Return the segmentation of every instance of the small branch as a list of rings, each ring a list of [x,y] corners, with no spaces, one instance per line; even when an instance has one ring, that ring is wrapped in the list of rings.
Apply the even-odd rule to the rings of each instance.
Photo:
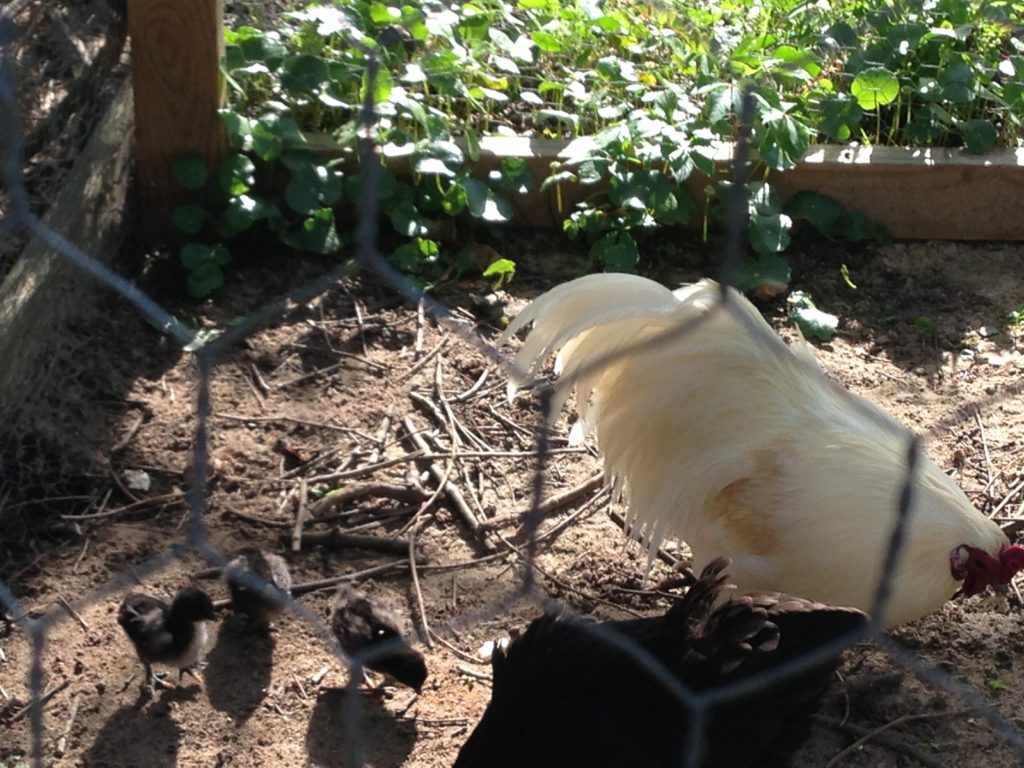
[[[975,406],[975,416],[979,431],[982,444],[986,470],[986,475],[988,482],[988,487],[991,487],[993,480],[992,465],[988,446],[986,433],[979,408]]]
[[[291,544],[292,553],[301,551],[302,545],[303,526],[308,514],[307,508],[308,496],[308,490],[306,481],[303,477],[300,481],[298,495],[298,507],[295,522],[292,533]]]
[[[493,683],[493,679],[491,674],[477,671],[460,664],[457,668],[458,673],[476,680],[489,683]]]
[[[368,483],[358,485],[331,493],[314,503],[310,509],[312,515],[318,517],[333,510],[340,505],[366,497],[383,497],[406,503],[421,503],[427,495],[421,490],[410,486],[381,483]]]
[[[109,449],[111,454],[117,453],[127,447],[141,428],[145,420],[145,414],[140,413],[136,420],[123,437],[113,446]]]
[[[423,597],[417,572],[416,539],[421,526],[417,525],[409,532],[408,545],[408,552],[409,566],[421,624],[423,631],[423,640],[428,649],[433,649],[433,643],[431,637],[431,630],[427,620]]]
[[[293,585],[291,589],[292,596],[296,597],[313,592],[331,588],[343,582],[355,581],[373,576],[393,570],[408,568],[408,561],[404,559],[371,567],[363,570],[324,579]]]
[[[444,486],[446,494],[456,511],[470,528],[473,533],[477,535],[485,549],[489,552],[495,552],[497,548],[493,543],[484,536],[480,526],[481,525],[457,487],[449,481],[441,468],[435,463],[431,462],[428,467],[431,474],[439,484]],[[430,449],[427,443],[415,426],[410,417],[403,418],[403,425],[410,441],[424,454],[430,453]]]
[[[549,498],[537,507],[536,513],[542,518],[546,517],[555,511],[569,505],[603,487],[605,480],[603,471],[594,475],[579,485]],[[486,530],[491,530],[522,521],[531,510],[525,509],[518,512],[491,519],[481,523],[481,529]]]
[[[483,386],[487,379],[491,370],[490,368],[485,368],[474,384],[470,388],[459,394],[451,398],[454,402],[464,402],[472,399]]]
[[[77,717],[82,694],[77,692],[72,700],[67,718],[63,729],[56,743],[55,750],[55,755],[60,758],[65,754],[67,746],[67,742],[75,723]]]
[[[312,484],[317,483],[357,478],[372,474],[381,469],[387,468],[394,465],[409,462],[420,454],[417,453],[378,462],[354,469],[343,468],[329,474],[313,476],[306,480]]]
[[[424,339],[425,315],[425,304],[422,298],[417,304],[416,327],[414,351],[416,361],[423,355]]]
[[[28,715],[34,707],[38,706],[40,710],[58,693],[62,691],[69,686],[70,680],[64,680],[53,688],[43,694],[39,699],[28,704],[11,717],[7,724],[13,724],[19,721]]]
[[[399,555],[407,553],[407,545],[404,541],[388,538],[366,535],[346,533],[341,528],[334,528],[328,531],[312,532],[306,533],[302,541],[306,546],[324,546],[334,548],[353,548]],[[417,563],[424,564],[428,561],[426,555],[421,552],[416,554]]]
[[[424,356],[406,371],[398,376],[394,381],[401,382],[413,376],[420,370],[437,354],[441,351],[448,342],[448,337],[446,336],[428,353]]]
[[[236,510],[229,507],[224,507],[225,513],[237,518],[256,524],[270,527],[287,528],[291,526],[289,522],[282,520],[273,520],[253,515]]]
[[[938,713],[906,714],[872,730],[848,722],[843,723],[835,719],[819,715],[811,716],[815,721],[849,734],[859,736],[857,740],[837,754],[826,764],[826,768],[831,768],[868,742],[876,740],[887,748],[905,755],[929,768],[941,768],[945,763],[922,752],[911,745],[885,734],[891,728],[911,722],[962,716],[975,711],[968,709]]]
[[[86,536],[82,549],[75,561],[72,567],[72,573],[77,574],[79,568],[88,550],[90,542],[90,538]],[[109,498],[109,490],[108,492],[107,498]]]
[[[462,651],[442,636],[431,630],[431,636],[459,658],[470,663],[480,664],[480,659]]]
[[[87,632],[89,631],[89,626],[87,623],[63,595],[58,595],[58,600],[69,615],[76,620],[83,629]]]
[[[112,509],[78,515],[61,515],[61,519],[74,521],[93,520],[110,517],[125,513],[138,511],[147,507],[170,503],[184,500],[187,495],[183,492],[173,492],[154,497],[142,498],[132,497],[137,499],[126,505]],[[116,473],[111,474],[116,478]],[[118,480],[118,485],[123,488]]]
[[[1021,479],[1014,485],[995,508],[989,513],[989,517],[994,518],[1024,487],[1024,479]]]

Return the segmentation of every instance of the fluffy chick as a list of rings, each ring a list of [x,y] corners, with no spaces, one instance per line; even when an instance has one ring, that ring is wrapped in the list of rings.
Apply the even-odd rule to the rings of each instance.
[[[268,624],[282,613],[288,601],[292,580],[285,560],[280,556],[252,547],[247,547],[238,551],[225,569],[224,577],[231,595],[233,610],[244,614],[258,624]]]
[[[158,598],[142,593],[129,593],[122,602],[118,614],[118,622],[132,642],[145,670],[143,686],[152,692],[157,684],[168,685],[153,673],[152,664],[159,664],[178,669],[178,685],[184,672],[195,675],[192,670],[198,663],[207,641],[206,621],[216,619],[212,601],[204,591],[195,587],[185,587],[177,593],[170,604]]]
[[[370,598],[368,594],[350,584],[342,583],[337,591],[330,617],[331,629],[342,648],[349,656],[358,657],[366,668],[386,674],[419,692],[427,676],[427,669],[423,656],[411,647],[402,635],[399,619],[393,611]]]

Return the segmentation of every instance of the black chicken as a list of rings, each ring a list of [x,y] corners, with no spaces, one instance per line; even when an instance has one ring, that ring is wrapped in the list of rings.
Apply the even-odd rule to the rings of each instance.
[[[719,557],[706,567],[697,583],[664,616],[603,623],[545,614],[505,651],[496,650],[492,658],[493,690],[490,704],[455,761],[455,768],[560,768],[573,765],[614,768],[685,766],[693,714],[672,692],[635,658],[605,637],[610,633],[644,648],[681,684],[695,693],[753,676],[866,626],[868,617],[857,609],[835,608],[805,600],[778,595],[735,596],[723,603],[729,559]],[[706,712],[701,768],[742,768],[767,765],[783,757],[808,733],[808,716],[828,684],[838,662],[838,654],[810,669]]]
[[[184,672],[193,674],[192,670],[199,662],[207,641],[206,621],[216,619],[212,601],[206,593],[195,587],[185,587],[177,593],[170,604],[158,598],[142,593],[130,593],[123,599],[118,614],[118,622],[131,640],[145,669],[145,679],[142,685],[152,692],[158,683],[162,686],[169,685],[151,671],[154,663],[178,669],[178,685]]]
[[[282,557],[253,547],[247,547],[238,551],[225,569],[224,576],[231,595],[233,610],[244,614],[258,624],[268,624],[281,614],[288,602],[292,580],[286,563]]]
[[[427,676],[427,669],[423,656],[409,645],[402,635],[399,618],[388,608],[373,600],[363,591],[347,583],[342,583],[337,591],[330,618],[331,628],[341,647],[349,656],[358,657],[366,668],[386,674],[419,692]]]

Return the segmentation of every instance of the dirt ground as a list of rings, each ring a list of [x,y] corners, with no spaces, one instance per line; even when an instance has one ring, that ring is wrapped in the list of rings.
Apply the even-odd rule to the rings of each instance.
[[[31,423],[49,438],[33,446],[24,466],[59,465],[61,478],[24,486],[6,508],[0,573],[30,614],[55,616],[44,653],[46,754],[55,766],[342,766],[360,743],[369,766],[449,766],[489,699],[488,666],[477,656],[480,644],[524,625],[540,611],[531,602],[503,603],[522,580],[521,535],[513,522],[485,535],[471,531],[448,495],[432,496],[438,482],[427,462],[415,460],[404,421],[430,442],[435,471],[448,476],[478,519],[502,518],[528,506],[535,467],[534,404],[526,395],[507,403],[503,375],[476,349],[367,280],[357,280],[289,310],[284,318],[236,347],[213,373],[210,489],[203,519],[207,542],[220,553],[253,544],[285,553],[298,584],[393,563],[372,578],[371,589],[387,592],[418,627],[416,594],[403,552],[417,509],[416,542],[427,560],[416,570],[434,647],[423,647],[431,673],[421,696],[401,687],[357,694],[363,717],[359,738],[345,726],[347,673],[320,636],[323,627],[289,614],[266,636],[252,635],[225,610],[213,629],[203,689],[191,683],[147,701],[139,698],[140,667],[116,620],[117,605],[130,587],[166,595],[193,581],[223,599],[227,592],[195,552],[149,567],[186,538],[188,511],[183,494],[194,434],[198,379],[192,356],[178,352],[132,311],[98,290],[94,322],[76,330],[54,368],[37,402],[55,404]],[[1024,398],[1000,393],[1020,383],[1023,343],[1003,327],[1007,311],[1024,302],[1020,245],[917,244],[845,249],[818,243],[794,255],[794,284],[841,318],[839,336],[817,350],[826,370],[918,431],[937,430],[927,449],[983,510],[1011,521],[1023,515]],[[1020,764],[1020,757],[958,699],[924,685],[869,644],[851,651],[794,766],[823,767],[860,735],[899,721],[841,758],[844,766],[914,765],[911,752],[942,765],[995,768]],[[647,590],[671,573],[660,561],[648,575],[645,556],[610,519],[608,502],[591,491],[554,511],[541,527],[539,590],[582,613],[613,618],[664,610],[665,603]],[[893,633],[902,644],[971,687],[1023,728],[1024,638],[1019,606],[974,598]],[[0,765],[20,765],[31,747],[27,716],[29,644],[10,619],[0,623]],[[308,277],[314,266],[299,264],[289,273],[254,267],[192,318],[204,328],[222,328]],[[509,315],[542,289],[573,275],[570,260],[550,251],[550,237],[511,236],[499,249],[520,260],[520,275],[509,288]],[[562,418],[544,492],[553,495],[583,484],[599,467],[593,453],[565,450],[568,421]],[[317,544],[315,536],[333,526],[398,541],[402,550],[389,554]],[[474,285],[462,284],[439,295],[465,325],[493,343],[496,329],[472,314]],[[300,551],[292,552],[294,522],[303,486],[312,512]],[[327,617],[331,589],[304,594],[299,601],[316,617]],[[763,308],[783,336],[794,335],[779,301]],[[315,502],[331,489],[351,490],[350,500],[327,511]],[[665,269],[666,281],[694,280],[702,269]],[[840,280],[839,264],[848,264],[856,291]],[[667,553],[685,558],[685,549],[670,544]]]

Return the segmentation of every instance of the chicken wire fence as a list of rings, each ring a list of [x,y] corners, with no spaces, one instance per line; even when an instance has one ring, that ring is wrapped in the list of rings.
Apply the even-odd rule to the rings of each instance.
[[[169,337],[193,356],[198,373],[187,524],[181,536],[156,556],[125,569],[118,576],[71,601],[69,610],[58,608],[33,618],[16,595],[16,583],[0,581],[0,602],[30,641],[32,657],[29,679],[32,766],[49,764],[43,718],[47,690],[44,660],[50,633],[61,623],[73,620],[74,610],[102,601],[190,554],[197,554],[214,567],[223,567],[229,559],[210,543],[204,516],[210,460],[211,385],[221,361],[236,346],[283,315],[287,308],[330,291],[341,279],[362,270],[369,271],[410,304],[418,305],[507,374],[520,373],[511,359],[451,317],[451,311],[397,272],[377,249],[379,164],[374,160],[372,97],[378,64],[371,51],[366,50],[367,98],[361,113],[361,202],[354,234],[354,254],[352,260],[263,306],[213,339],[202,340],[126,277],[82,250],[40,220],[26,184],[24,154],[30,138],[23,127],[12,54],[21,32],[9,13],[0,13],[0,45],[3,51],[3,68],[0,72],[0,161],[3,165],[4,218],[0,222],[0,235],[7,241],[25,233],[41,241]],[[746,696],[807,670],[867,637],[893,660],[930,685],[954,695],[987,721],[1000,736],[1024,757],[1024,733],[992,705],[984,695],[908,649],[881,631],[877,619],[868,631],[839,638],[802,657],[755,676],[722,687],[698,692],[689,690],[643,647],[597,625],[585,625],[596,637],[620,649],[675,696],[698,724],[707,725],[710,707]],[[634,344],[557,381],[535,380],[529,383],[539,401],[531,502],[522,520],[526,544],[519,553],[522,563],[521,573],[503,596],[479,610],[467,611],[434,629],[467,627],[502,616],[511,604],[525,600],[549,610],[573,613],[569,606],[544,594],[537,581],[538,532],[545,515],[554,414],[551,403],[558,388],[568,388],[597,368],[640,348]],[[741,137],[733,167],[733,195],[722,256],[721,291],[718,305],[690,323],[642,342],[644,349],[655,349],[688,334],[701,333],[701,326],[718,313],[727,312],[779,355],[791,354],[779,337],[755,324],[733,306],[725,287],[740,257],[745,226],[744,178],[748,143]],[[906,430],[905,476],[898,496],[892,499],[892,532],[872,615],[880,617],[887,602],[904,540],[905,525],[915,497],[915,468],[922,449],[922,439]],[[353,690],[361,679],[360,668],[388,649],[385,645],[354,658],[345,657],[322,618],[294,597],[289,602],[290,611],[316,631],[350,671],[349,686]],[[363,765],[365,749],[358,695],[345,697],[350,765]],[[810,361],[802,360],[809,374],[844,392],[850,407],[891,429],[892,424],[826,378]],[[692,727],[685,765],[697,766],[704,746],[704,729]],[[0,478],[0,515],[4,515],[3,493],[24,477]],[[935,426],[933,433],[959,421],[970,404]],[[34,408],[60,407],[60,402],[35,402]],[[741,125],[750,124],[748,97]],[[6,440],[13,439],[15,429],[6,424]],[[441,476],[435,500],[448,479]]]

